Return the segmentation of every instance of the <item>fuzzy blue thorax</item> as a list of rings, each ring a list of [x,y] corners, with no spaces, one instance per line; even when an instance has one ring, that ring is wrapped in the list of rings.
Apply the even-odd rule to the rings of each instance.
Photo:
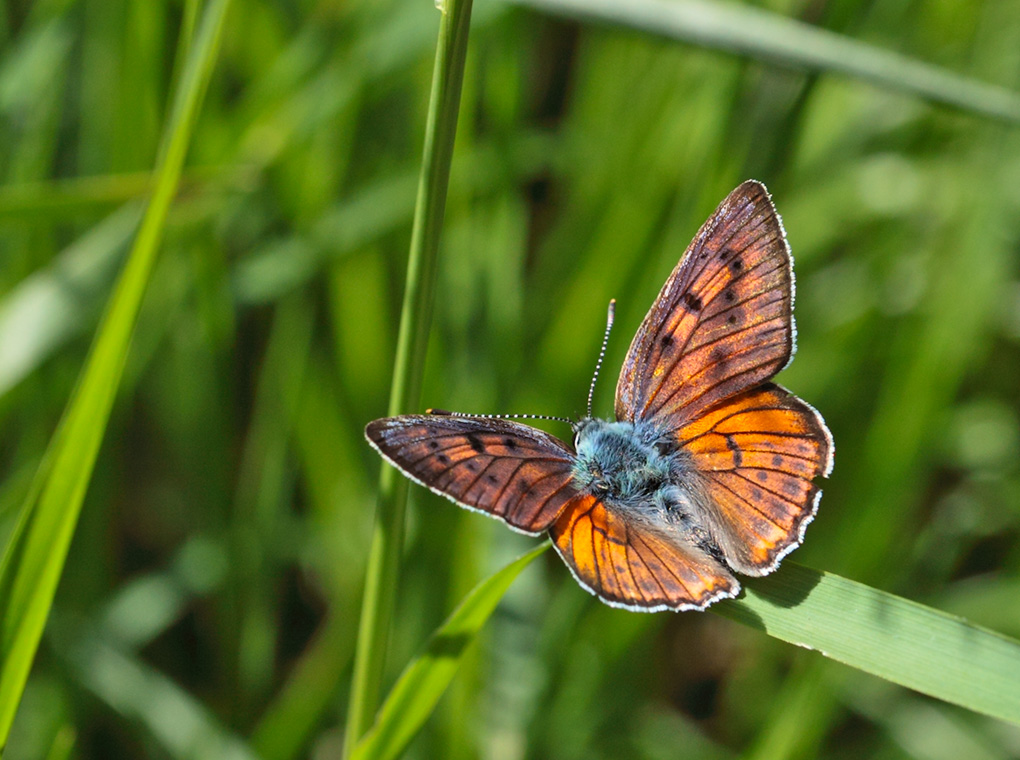
[[[575,440],[577,459],[574,465],[574,476],[580,486],[594,494],[606,497],[620,504],[625,505],[647,500],[671,482],[677,462],[677,455],[661,438],[658,432],[648,424],[587,419],[578,424]]]

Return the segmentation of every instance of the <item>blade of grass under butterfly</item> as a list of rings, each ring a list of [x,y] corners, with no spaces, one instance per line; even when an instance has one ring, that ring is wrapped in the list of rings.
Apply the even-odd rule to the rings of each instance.
[[[474,588],[430,639],[423,653],[407,666],[383,704],[371,729],[358,744],[351,755],[352,760],[381,760],[398,757],[427,719],[454,676],[465,652],[520,572],[552,544],[546,540],[540,546],[507,565]]]
[[[1020,725],[1020,642],[975,625],[963,619],[847,579],[786,562],[778,573],[763,579],[745,579],[746,594],[740,599],[711,606],[713,612],[763,631],[779,639],[817,651],[830,658],[920,692],[972,710]]]
[[[139,307],[151,272],[169,208],[175,193],[194,124],[216,57],[229,0],[213,0],[207,6],[179,87],[158,158],[154,190],[124,269],[113,292],[84,369],[36,477],[0,566],[0,747],[6,742],[49,612],[123,370]]]
[[[440,5],[441,19],[426,126],[424,151],[410,245],[407,274],[388,414],[406,413],[419,399],[436,275],[439,239],[444,213],[462,86],[472,0],[448,0]],[[381,471],[375,528],[368,561],[344,744],[345,757],[369,726],[378,700],[397,582],[398,561],[401,550],[408,481],[392,467],[384,466]]]
[[[658,36],[762,59],[781,65],[822,72],[837,72],[982,115],[1015,123],[1020,122],[1020,94],[983,82],[792,19],[753,7],[694,0],[511,0],[545,12],[635,29]]]

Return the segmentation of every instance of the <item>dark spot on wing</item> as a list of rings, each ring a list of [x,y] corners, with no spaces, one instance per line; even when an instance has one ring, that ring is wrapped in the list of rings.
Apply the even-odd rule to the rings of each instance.
[[[489,483],[494,485],[498,484],[498,480],[496,476],[491,474],[490,474],[486,476],[486,479]]]
[[[761,470],[756,473],[757,479],[762,482],[767,482],[768,478],[767,471]]]
[[[742,452],[737,444],[731,435],[726,435],[725,438],[728,449],[732,452],[734,467],[738,468],[742,466]]]
[[[781,455],[775,454],[773,457],[772,462],[773,466],[778,468],[783,465],[783,459]]]
[[[723,294],[725,299],[729,303],[733,303],[736,299],[736,295],[731,289],[727,289]]]
[[[427,444],[430,449],[434,451],[439,448],[439,442],[434,439],[430,439]]]
[[[703,307],[702,300],[695,294],[689,292],[684,294],[683,299],[684,304],[689,311],[694,312],[699,312]]]
[[[674,345],[674,339],[671,335],[663,335],[660,339],[660,344],[662,348],[668,350]]]
[[[734,272],[738,272],[742,270],[743,266],[742,260],[738,257],[730,261],[730,266]]]
[[[508,449],[512,451],[517,450],[518,446],[517,442],[513,438],[507,437],[503,440],[504,446]]]
[[[485,449],[484,445],[477,435],[470,432],[465,435],[471,448],[477,453],[483,453]]]
[[[437,455],[437,459],[441,464],[446,465],[450,463],[450,458],[445,454],[441,453]]]
[[[736,324],[738,320],[736,315],[732,314],[727,318],[727,323],[731,325],[735,325]]]
[[[726,352],[723,348],[716,346],[710,351],[710,358],[712,367],[711,370],[712,376],[718,377],[724,373],[728,361]]]
[[[476,473],[478,470],[478,466],[476,462],[470,460],[465,463],[466,470],[472,473]]]

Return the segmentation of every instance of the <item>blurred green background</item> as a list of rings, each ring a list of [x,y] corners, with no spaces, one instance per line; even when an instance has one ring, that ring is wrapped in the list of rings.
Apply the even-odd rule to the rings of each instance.
[[[1016,126],[848,78],[565,18],[494,0],[476,0],[422,405],[477,412],[581,415],[610,297],[619,304],[595,411],[611,415],[614,380],[631,335],[695,230],[727,192],[749,176],[765,181],[784,220],[796,261],[799,356],[779,380],[822,411],[837,441],[836,467],[804,546],[791,558],[1020,635],[1020,134]],[[430,1],[235,0],[123,382],[45,636],[5,758],[338,757],[380,460],[362,440],[364,423],[385,413],[438,17]],[[583,592],[550,552],[517,581],[408,756],[418,758],[1006,758],[1020,756],[1020,730],[891,686],[708,613],[640,615],[605,607]],[[113,280],[136,227],[176,76],[173,52],[187,12],[184,0],[4,0],[0,17],[0,529],[7,537],[81,367]],[[1020,89],[1020,5],[1010,0],[765,0],[752,5],[1014,91]],[[468,588],[534,542],[414,488],[389,666],[391,680]]]

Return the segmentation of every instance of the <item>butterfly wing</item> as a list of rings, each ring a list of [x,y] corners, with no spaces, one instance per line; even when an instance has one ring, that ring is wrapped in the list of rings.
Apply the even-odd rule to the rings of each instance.
[[[705,495],[703,510],[729,566],[746,575],[763,575],[773,571],[781,559],[801,543],[806,526],[814,516],[821,492],[812,478],[829,475],[832,466],[833,444],[831,435],[817,410],[778,386],[770,383],[740,394],[706,412],[701,418],[678,429],[677,437],[699,472],[699,483]]]
[[[780,219],[763,185],[749,180],[732,192],[702,227],[663,288],[632,342],[617,388],[616,416],[623,420],[647,420],[674,435],[692,460],[694,485],[704,520],[729,567],[743,574],[764,576],[801,542],[806,526],[815,514],[820,492],[811,479],[831,471],[833,440],[820,415],[807,404],[768,381],[792,359],[794,342],[792,261]]]
[[[617,385],[616,414],[619,420],[632,421],[655,418],[665,428],[673,428],[732,395],[768,380],[789,362],[794,349],[792,261],[781,222],[764,186],[749,180],[731,192],[700,230],[668,279],[633,340]]]
[[[539,430],[507,420],[448,415],[408,415],[372,421],[366,428],[366,437],[382,456],[413,480],[462,506],[488,514],[527,534],[536,535],[549,527],[576,492],[572,482],[573,452],[556,438]]]
[[[703,609],[717,600],[735,596],[740,590],[739,583],[721,563],[689,542],[647,526],[591,494],[579,494],[570,501],[550,530],[556,549],[581,585],[610,605],[640,611]]]

